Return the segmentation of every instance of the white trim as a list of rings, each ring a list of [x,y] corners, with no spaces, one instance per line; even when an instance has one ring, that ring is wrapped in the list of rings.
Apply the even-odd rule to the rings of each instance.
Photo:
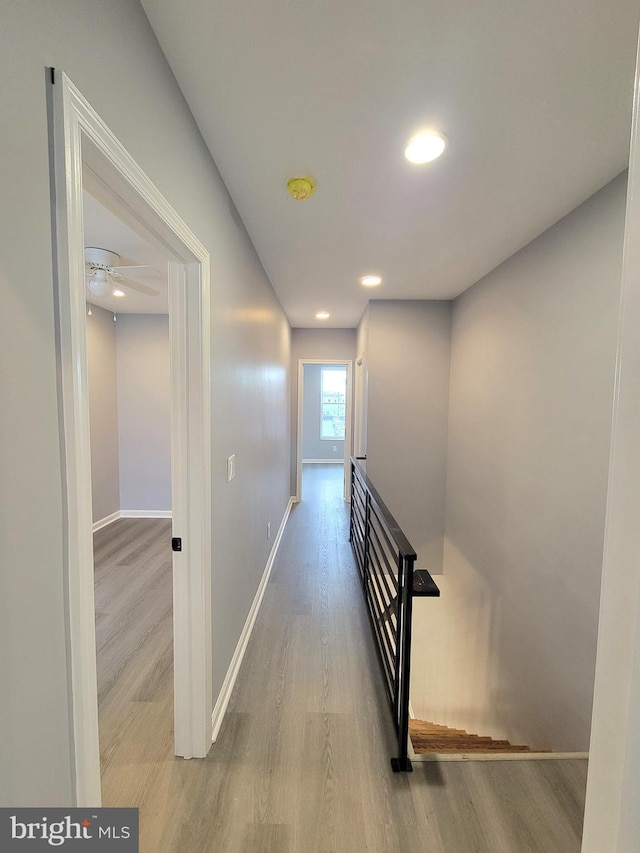
[[[215,742],[222,724],[239,671],[264,595],[273,566],[292,506],[296,501],[290,497],[269,556],[259,585],[229,667],[212,715],[211,726],[212,730],[211,741]]]
[[[93,523],[92,528],[92,532],[94,533],[100,530],[118,520],[121,516],[119,509],[109,515],[104,517]]]
[[[350,502],[351,496],[351,488],[350,467],[347,460],[351,454],[352,442],[353,402],[352,380],[353,370],[353,360],[347,359],[322,359],[300,358],[298,362],[297,393],[298,397],[297,404],[297,441],[296,464],[296,493],[293,499],[295,503],[300,502],[302,495],[302,437],[303,415],[304,371],[304,364],[334,364],[345,365],[347,369],[347,378],[346,433],[344,444],[344,474],[343,497],[345,501]]]
[[[364,369],[363,365],[364,357],[362,353],[356,358],[354,374],[354,399],[353,403],[354,415],[353,442],[354,440],[354,456],[360,456],[365,455],[364,450]]]
[[[125,518],[172,519],[172,510],[120,510],[120,518]]]
[[[93,523],[92,528],[92,532],[94,533],[122,518],[133,518],[168,519],[172,518],[172,510],[118,510]]]
[[[585,802],[582,853],[627,853],[638,849],[640,772],[640,738],[638,728],[640,713],[640,554],[640,443],[638,439],[638,424],[640,416],[640,211],[640,46],[639,42],[637,47],[631,142],[624,231],[618,340],[604,540],[602,575],[589,763]]]
[[[172,436],[172,502],[186,548],[174,557],[174,582],[175,716],[175,752],[186,757],[206,755],[211,711],[211,581],[210,342],[209,254],[64,73],[55,72],[55,82],[46,93],[53,111],[54,216],[56,232],[56,291],[58,363],[65,475],[64,500],[65,571],[72,727],[72,763],[75,776],[75,806],[101,805],[95,643],[90,452],[86,350],[82,191],[84,178],[101,185],[176,261],[169,264],[170,299],[181,304],[172,318],[172,369],[176,350],[185,354],[185,380],[172,391],[172,412],[179,408],[186,429]]]
[[[332,458],[328,459],[301,459],[302,464],[327,464],[344,465],[346,459],[335,459]]]
[[[410,755],[410,760],[417,763],[455,761],[505,761],[560,760],[583,760],[589,758],[589,752],[582,752],[556,753],[552,752],[510,753],[497,753],[448,753],[414,754]]]

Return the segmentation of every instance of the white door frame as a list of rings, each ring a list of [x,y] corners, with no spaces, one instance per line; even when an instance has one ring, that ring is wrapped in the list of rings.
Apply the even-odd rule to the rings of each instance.
[[[94,609],[91,476],[86,342],[82,192],[84,167],[98,185],[101,181],[145,231],[154,235],[173,260],[169,266],[172,392],[172,505],[174,534],[183,538],[183,551],[174,555],[174,693],[176,754],[186,757],[205,757],[212,743],[211,554],[211,416],[209,383],[210,335],[209,254],[67,77],[57,71],[48,92],[53,118],[53,212],[55,223],[55,266],[58,333],[57,349],[62,437],[65,469],[63,511],[72,729],[76,798],[77,806],[98,806],[101,802]]]
[[[640,715],[640,444],[638,432],[640,416],[640,42],[637,55],[622,269],[622,283],[614,405],[607,501],[594,697],[582,847],[583,853],[626,853],[637,850],[640,827],[638,800],[640,789],[640,733],[637,725]]]
[[[366,451],[364,438],[365,434],[364,426],[365,422],[365,402],[364,379],[364,355],[362,354],[356,358],[354,376],[354,456],[361,456],[366,455]]]
[[[309,364],[344,365],[347,369],[346,400],[345,447],[343,499],[350,503],[351,495],[351,484],[349,460],[352,446],[352,411],[353,407],[352,390],[352,360],[346,359],[313,359],[303,358],[298,360],[298,369],[297,392],[298,396],[297,417],[297,452],[296,475],[296,493],[294,501],[299,502],[302,497],[302,438],[303,416],[304,376],[304,365]]]

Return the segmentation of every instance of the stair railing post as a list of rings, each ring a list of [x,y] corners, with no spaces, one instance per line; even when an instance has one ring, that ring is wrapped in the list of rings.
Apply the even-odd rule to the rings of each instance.
[[[391,761],[394,772],[405,771],[412,772],[412,765],[408,755],[411,650],[412,620],[412,592],[414,557],[401,556],[399,560],[398,621],[398,644],[396,666],[396,717],[398,740],[398,758]]]

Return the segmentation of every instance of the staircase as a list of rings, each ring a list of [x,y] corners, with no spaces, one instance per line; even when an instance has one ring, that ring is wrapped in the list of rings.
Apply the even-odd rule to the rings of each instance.
[[[509,741],[499,740],[468,733],[464,730],[454,729],[432,723],[412,719],[409,723],[409,733],[415,755],[429,754],[484,753],[528,753],[533,751],[527,746],[523,745],[512,745]]]

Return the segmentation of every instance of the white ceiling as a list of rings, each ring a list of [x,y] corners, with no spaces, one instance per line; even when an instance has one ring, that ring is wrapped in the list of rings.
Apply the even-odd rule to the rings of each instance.
[[[140,265],[148,265],[159,272],[158,276],[140,278],[141,283],[158,290],[158,295],[151,296],[138,293],[133,289],[123,286],[124,297],[100,297],[87,289],[87,301],[116,313],[151,313],[164,314],[168,313],[168,293],[167,258],[159,251],[119,219],[114,213],[85,191],[83,197],[84,242],[86,247],[93,247],[106,249],[119,255],[121,266]]]
[[[632,92],[639,9],[636,0],[441,0],[244,0],[141,0],[154,29],[292,325],[313,327],[317,309],[331,311],[330,326],[355,327],[369,298],[453,298],[623,171],[627,164]],[[447,134],[450,144],[441,160],[419,168],[405,162],[402,151],[411,134],[427,125]],[[311,174],[318,184],[315,196],[305,202],[294,202],[285,191],[288,177]],[[357,278],[373,270],[385,278],[375,291],[361,289]]]

